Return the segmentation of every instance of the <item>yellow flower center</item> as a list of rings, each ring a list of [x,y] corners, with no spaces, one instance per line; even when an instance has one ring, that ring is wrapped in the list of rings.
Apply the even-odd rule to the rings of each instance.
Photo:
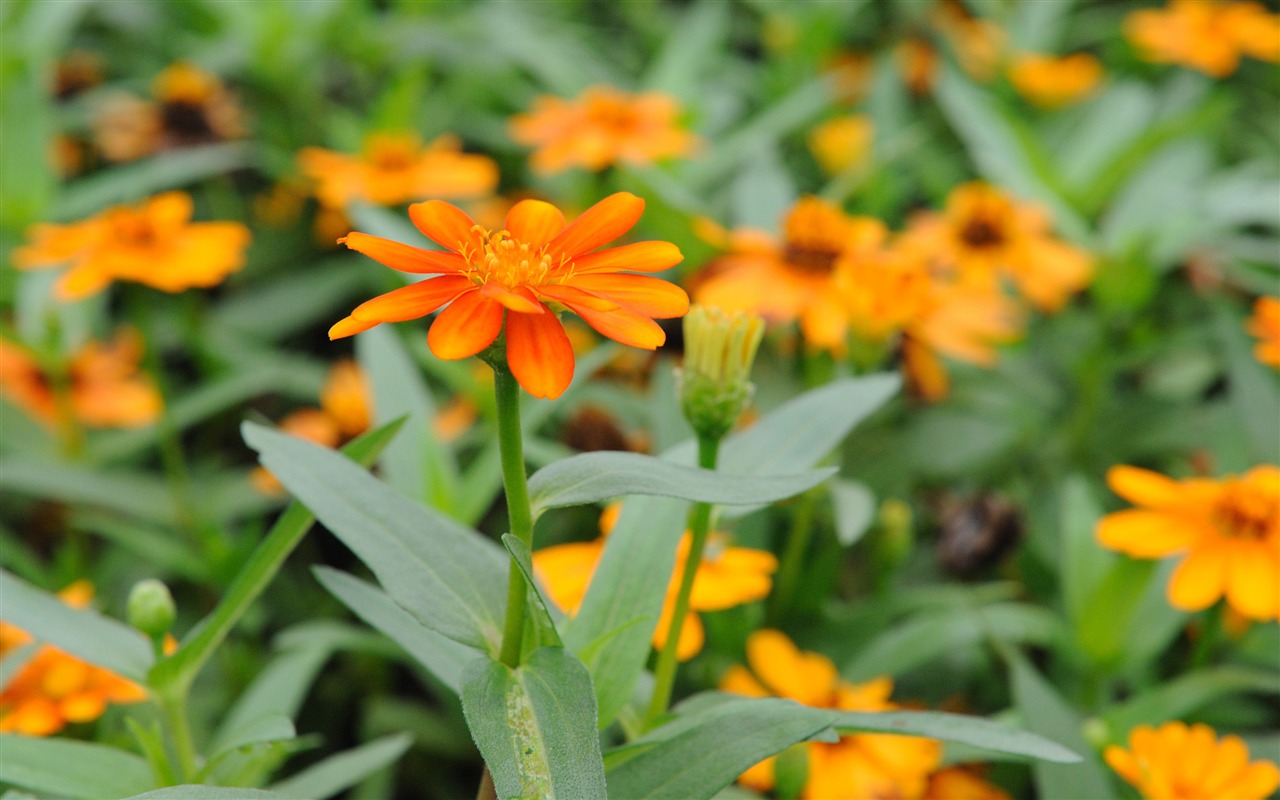
[[[479,249],[466,244],[460,251],[467,263],[467,275],[477,286],[494,281],[508,288],[523,286],[536,286],[563,282],[571,273],[561,273],[560,269],[570,260],[564,255],[558,261],[549,254],[545,245],[536,248],[511,236],[507,230],[490,231],[477,225],[471,229],[482,239],[483,244]]]
[[[1255,541],[1262,541],[1276,529],[1276,520],[1280,518],[1280,497],[1272,496],[1241,481],[1232,481],[1227,487],[1212,513],[1213,522],[1226,537]]]

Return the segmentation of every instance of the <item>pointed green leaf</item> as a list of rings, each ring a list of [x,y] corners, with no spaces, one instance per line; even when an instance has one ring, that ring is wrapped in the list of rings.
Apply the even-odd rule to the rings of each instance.
[[[1080,756],[1052,740],[981,717],[939,712],[902,711],[873,713],[841,712],[833,727],[842,733],[874,732],[921,736],[978,747],[987,750],[1025,756],[1055,763],[1072,764],[1082,761]]]
[[[104,797],[122,797],[137,794],[153,786],[151,770],[143,759],[131,753],[103,745],[58,738],[42,738],[0,733],[0,784],[7,784],[42,794],[63,798],[99,800]]]
[[[338,794],[355,785],[371,774],[392,764],[404,754],[412,743],[412,736],[405,732],[385,737],[329,757],[288,778],[271,785],[269,789],[274,796],[323,800]]]

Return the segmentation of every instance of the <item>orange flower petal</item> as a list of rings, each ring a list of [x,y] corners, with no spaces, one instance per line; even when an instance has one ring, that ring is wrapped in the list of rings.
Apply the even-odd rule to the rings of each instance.
[[[554,399],[560,396],[572,380],[574,371],[574,357],[570,342],[559,320],[552,313],[534,314],[510,313],[507,320],[507,360],[512,373],[522,387],[534,397]]]
[[[482,294],[499,303],[510,310],[522,313],[541,314],[546,310],[544,306],[538,302],[529,288],[522,286],[515,289],[510,289],[498,283],[490,281],[479,288]]]
[[[331,327],[328,332],[329,340],[334,340],[351,336],[362,332],[376,326],[379,322],[369,322],[357,320],[353,316],[348,316]]]
[[[1198,548],[1189,554],[1175,569],[1168,588],[1168,597],[1171,604],[1180,609],[1192,611],[1207,608],[1222,596],[1227,574],[1229,548],[1221,545],[1211,545]]]
[[[763,687],[748,670],[739,665],[733,665],[726,672],[720,681],[719,689],[724,692],[743,695],[751,697],[770,697],[768,690]]]
[[[1264,620],[1275,618],[1280,607],[1280,557],[1269,551],[1266,543],[1233,543],[1233,551],[1228,562],[1226,587],[1228,600],[1233,607],[1243,615],[1252,619]]]
[[[578,275],[601,272],[614,272],[624,270],[635,272],[660,272],[683,261],[683,255],[673,243],[661,241],[645,241],[608,249],[576,257],[573,262],[574,273]]]
[[[795,700],[801,704],[823,706],[839,680],[833,662],[816,653],[803,653],[781,632],[769,628],[752,633],[747,640],[747,658],[752,670],[776,695]]]
[[[574,278],[573,285],[651,318],[670,318],[682,316],[689,311],[689,299],[687,293],[680,287],[667,281],[642,275],[612,274],[581,275]]]
[[[542,201],[529,199],[521,201],[513,206],[508,213],[505,224],[507,230],[513,238],[528,245],[533,249],[541,247],[562,231],[566,224],[563,214],[552,204]]]
[[[502,330],[503,316],[503,306],[476,291],[471,291],[460,295],[440,313],[428,331],[428,346],[437,357],[447,360],[455,360],[475,355],[490,345]]]
[[[394,322],[419,318],[435,311],[458,296],[474,287],[469,279],[460,275],[447,275],[429,279],[397,289],[374,298],[356,307],[350,316],[362,322]]]
[[[337,241],[351,249],[366,255],[391,268],[404,272],[419,274],[456,273],[465,270],[465,262],[457,254],[432,251],[414,247],[390,240],[357,232],[352,232]]]
[[[652,350],[662,345],[665,341],[666,335],[662,328],[650,318],[624,308],[619,308],[608,311],[599,311],[587,306],[574,303],[569,307],[600,334],[626,345]]]
[[[1106,478],[1108,486],[1117,494],[1133,504],[1153,508],[1161,508],[1176,504],[1183,493],[1178,482],[1152,471],[1131,466],[1120,465],[1109,468]]]
[[[605,198],[588,209],[548,244],[550,253],[567,255],[573,257],[589,252],[617,238],[632,228],[643,213],[645,201],[631,193],[619,192]]]
[[[409,205],[408,212],[411,220],[420,232],[447,249],[456,252],[461,252],[464,247],[479,248],[483,243],[475,230],[477,224],[462,210],[447,202],[435,200]]]
[[[569,285],[559,284],[553,284],[534,288],[535,293],[543,299],[557,302],[576,311],[576,307],[581,306],[592,310],[605,312],[620,309],[620,305],[614,301],[603,298]]]
[[[1140,558],[1162,557],[1188,548],[1199,538],[1201,532],[1195,521],[1164,512],[1130,509],[1106,515],[1098,523],[1096,530],[1097,539],[1103,546]]]

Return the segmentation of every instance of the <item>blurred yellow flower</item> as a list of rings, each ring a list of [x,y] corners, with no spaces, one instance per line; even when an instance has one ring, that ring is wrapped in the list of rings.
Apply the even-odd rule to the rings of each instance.
[[[537,148],[530,159],[534,171],[545,174],[558,173],[578,165],[594,172],[616,164],[646,165],[669,158],[690,156],[698,145],[698,139],[679,124],[681,109],[675,97],[658,92],[630,94],[609,86],[599,85],[587,89],[572,101],[545,95],[537,97],[530,112],[512,116],[509,125],[511,136],[517,143]]]
[[[809,773],[800,797],[809,800],[873,800],[880,797],[919,800],[925,796],[930,774],[940,765],[941,743],[927,738],[879,734],[843,735],[837,743],[809,742],[806,746]],[[751,670],[735,664],[721,678],[722,691],[754,697],[780,696],[808,706],[853,711],[874,712],[896,710],[900,707],[888,700],[893,688],[893,681],[885,676],[863,684],[851,684],[840,679],[834,664],[821,654],[799,650],[783,633],[769,629],[753,632],[747,640],[747,659]],[[764,793],[774,788],[776,758],[771,757],[748,769],[738,780],[740,784]]]
[[[1164,9],[1144,9],[1132,12],[1124,21],[1125,35],[1144,59],[1156,63],[1179,64],[1219,78],[1235,73],[1242,54],[1273,62],[1280,59],[1280,14],[1269,13],[1262,4],[1254,2],[1216,2],[1212,0],[1172,0]]]
[[[22,666],[0,693],[0,732],[37,736],[47,736],[58,732],[68,723],[93,721],[102,715],[108,703],[132,703],[144,700],[148,697],[143,688],[104,669],[89,664],[50,645],[42,645]],[[30,635],[10,624],[0,621],[0,659],[33,641]],[[58,594],[71,607],[84,608],[93,597],[93,586],[86,581],[77,581]]]
[[[883,223],[873,218],[850,216],[826,201],[811,196],[799,199],[785,217],[781,242],[760,231],[736,231],[726,235],[729,252],[713,260],[691,289],[697,303],[731,312],[746,311],[757,313],[776,324],[799,320],[802,335],[813,347],[838,351],[844,348],[848,322],[846,313],[836,289],[836,266],[842,256],[876,251],[887,239],[889,233]]]
[[[129,161],[172,148],[239,138],[244,135],[241,110],[230,93],[216,76],[186,62],[177,62],[160,73],[152,84],[152,101],[125,94],[109,97],[98,110],[93,121],[95,139],[105,158],[112,161]]]
[[[1253,316],[1246,322],[1246,330],[1259,340],[1254,347],[1254,356],[1262,363],[1280,368],[1280,297],[1259,297],[1255,303]]]
[[[977,80],[985,82],[994,77],[1002,55],[1006,38],[1003,30],[992,21],[973,16],[962,0],[938,0],[930,15],[930,23],[946,40],[962,69]]]
[[[705,633],[697,611],[719,611],[766,597],[771,589],[772,577],[778,566],[776,558],[766,551],[728,546],[727,534],[713,532],[708,540],[703,559],[696,572],[689,607],[677,646],[677,657],[682,661],[691,658],[702,649]],[[575,614],[584,598],[604,548],[606,539],[617,518],[619,505],[609,507],[600,519],[602,536],[592,542],[563,544],[541,549],[533,554],[533,569],[552,600],[567,613]],[[674,572],[668,585],[663,608],[652,639],[655,649],[661,650],[667,638],[691,538],[687,531],[678,545]]]
[[[1128,749],[1115,745],[1105,748],[1104,758],[1111,768],[1148,800],[1207,800],[1211,798],[1238,800],[1264,800],[1280,786],[1280,771],[1274,763],[1262,760],[1250,762],[1247,744],[1237,736],[1227,735],[1219,739],[1213,729],[1203,724],[1188,725],[1172,720],[1157,727],[1141,725],[1129,732]]]
[[[936,272],[953,272],[961,284],[988,285],[1006,277],[1038,309],[1048,312],[1059,310],[1072,295],[1088,285],[1093,276],[1094,259],[1088,252],[1053,237],[1047,215],[1036,207],[1018,202],[1000,189],[980,182],[972,182],[956,187],[947,198],[945,210],[940,214],[923,214],[914,218],[897,244],[931,263]]]
[[[1038,54],[1024,54],[1016,57],[1008,68],[1007,74],[1011,83],[1017,91],[1034,104],[1047,108],[1058,108],[1078,101],[1093,91],[1101,80],[1103,73],[1101,64],[1093,55],[1086,53],[1077,53],[1069,56],[1057,57]]]
[[[138,427],[154,421],[162,412],[161,396],[152,381],[139,371],[144,342],[135,330],[122,329],[110,343],[90,341],[69,359],[65,369],[71,415],[81,424],[93,427]],[[59,420],[59,411],[54,380],[27,348],[0,338],[0,394],[35,419],[52,426]]]
[[[862,115],[846,115],[826,121],[815,128],[808,137],[809,148],[823,171],[829,175],[836,175],[858,164],[865,162],[871,151],[873,136],[873,127],[870,119]]]
[[[931,774],[923,800],[1012,800],[1007,793],[966,769],[955,767],[950,767]]]
[[[987,368],[994,366],[998,357],[995,346],[1020,339],[1024,322],[1019,308],[995,286],[954,284],[934,279],[929,288],[929,293],[920,311],[906,328],[903,344],[903,367],[913,392],[924,400],[936,403],[949,393],[949,378],[938,357],[942,355]]]
[[[394,205],[431,198],[469,198],[488,194],[496,188],[499,176],[496,163],[487,156],[463,153],[458,137],[444,134],[424,146],[417,135],[409,132],[381,132],[371,134],[366,138],[362,152],[355,156],[315,147],[303,148],[297,158],[301,172],[315,184],[315,194],[322,204],[331,208],[342,208],[355,200],[381,205]]]
[[[1173,574],[1167,591],[1171,605],[1187,611],[1203,610],[1225,596],[1229,605],[1248,619],[1280,620],[1280,467],[1260,465],[1241,475],[1220,479],[1194,478],[1177,481],[1144,469],[1115,465],[1107,474],[1108,484],[1115,493],[1140,507],[1108,514],[1099,521],[1095,534],[1102,545],[1137,558],[1159,558],[1185,553]]]
[[[243,267],[250,238],[249,228],[238,222],[192,222],[192,197],[182,192],[166,192],[135,206],[114,206],[86,220],[68,224],[36,224],[28,232],[29,243],[13,252],[13,263],[21,269],[71,266],[58,282],[55,291],[60,300],[76,300],[97,293],[116,280],[141,283],[171,294],[195,287],[212,287]]]

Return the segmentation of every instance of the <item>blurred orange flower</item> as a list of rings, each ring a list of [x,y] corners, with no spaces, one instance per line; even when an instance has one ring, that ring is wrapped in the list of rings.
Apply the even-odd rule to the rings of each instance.
[[[809,149],[825,173],[833,176],[865,161],[870,153],[873,139],[873,127],[869,118],[863,115],[846,115],[831,119],[814,128],[808,138]]]
[[[679,125],[680,107],[675,98],[659,92],[646,92],[632,95],[609,86],[599,85],[587,89],[572,101],[545,95],[536,98],[531,112],[513,116],[509,125],[512,138],[520,144],[537,148],[530,159],[534,171],[545,174],[561,172],[577,165],[596,172],[616,164],[646,165],[668,158],[689,156],[698,145],[698,138]]]
[[[1198,800],[1202,798],[1231,798],[1235,800],[1264,800],[1280,786],[1280,771],[1274,763],[1262,760],[1250,762],[1247,744],[1237,736],[1227,735],[1219,739],[1213,729],[1203,724],[1187,725],[1177,720],[1155,727],[1144,725],[1135,728],[1129,733],[1128,749],[1115,745],[1105,748],[1104,758],[1111,768],[1148,800]]]
[[[1016,90],[1034,104],[1047,108],[1058,108],[1078,101],[1093,91],[1101,80],[1103,73],[1101,64],[1093,55],[1086,53],[1077,53],[1069,56],[1059,57],[1037,54],[1023,54],[1014,59],[1007,72],[1009,80]]]
[[[1246,322],[1246,330],[1252,335],[1260,340],[1254,347],[1254,356],[1262,363],[1280,368],[1280,297],[1259,297],[1255,303],[1253,316]]]
[[[239,222],[191,222],[193,200],[183,192],[167,192],[135,206],[114,206],[86,220],[68,224],[37,224],[28,231],[29,244],[14,251],[13,262],[20,269],[45,268],[68,264],[70,268],[57,283],[56,294],[62,300],[76,300],[97,293],[116,280],[138,282],[172,294],[194,287],[212,287],[243,266],[251,232]]]
[[[977,80],[985,82],[994,76],[1003,51],[1006,37],[1003,30],[992,21],[972,16],[962,0],[940,0],[934,7],[930,16],[930,23],[947,41],[962,69]]]
[[[400,272],[437,275],[365,302],[329,330],[332,339],[350,336],[382,323],[420,318],[448,304],[429,328],[428,345],[438,358],[459,359],[476,355],[491,345],[505,329],[506,361],[519,384],[534,397],[556,398],[573,378],[574,358],[570,343],[554,309],[569,308],[602,335],[631,346],[652,350],[664,343],[666,335],[653,319],[679,317],[688,310],[688,297],[681,288],[655,277],[622,272],[659,272],[680,262],[681,252],[669,242],[648,241],[591,252],[633,228],[644,210],[644,200],[624,191],[603,199],[567,226],[562,213],[548,202],[521,200],[508,212],[505,230],[491,231],[478,226],[466,213],[451,204],[435,200],[411,205],[408,214],[419,230],[449,252],[421,249],[353,231],[341,242]]]
[[[698,303],[731,312],[746,311],[757,313],[774,323],[786,323],[799,319],[802,336],[814,347],[839,351],[844,347],[848,319],[836,289],[836,266],[842,256],[876,251],[886,240],[889,232],[881,221],[867,217],[852,217],[826,201],[810,196],[797,201],[785,218],[782,242],[760,231],[737,231],[724,236],[730,252],[713,260],[693,292]]]
[[[332,365],[320,394],[320,408],[304,408],[291,413],[278,425],[281,431],[328,448],[336,448],[366,431],[371,423],[373,402],[371,389],[367,378],[356,362],[344,359]],[[255,489],[265,494],[275,495],[284,489],[277,479],[263,467],[258,467],[250,474],[250,480]]]
[[[37,736],[47,736],[58,732],[68,723],[93,721],[102,715],[108,703],[132,703],[146,700],[147,694],[144,688],[109,671],[89,664],[49,645],[43,645],[27,660],[0,693],[0,732]],[[0,660],[34,640],[30,635],[10,624],[0,621]],[[87,606],[93,595],[93,586],[86,581],[77,581],[58,594],[68,605],[78,608]]]
[[[906,327],[903,345],[903,367],[912,390],[924,400],[935,402],[945,398],[949,391],[949,378],[938,356],[942,355],[987,368],[994,366],[998,358],[995,346],[1020,339],[1023,326],[1023,316],[1017,306],[996,287],[968,286],[933,280],[922,308]]]
[[[1247,618],[1258,620],[1280,619],[1280,467],[1260,465],[1241,475],[1218,479],[1194,478],[1177,481],[1147,470],[1126,466],[1112,466],[1106,477],[1111,490],[1140,507],[1108,514],[1098,522],[1096,536],[1102,545],[1137,558],[1158,558],[1185,553],[1173,574],[1167,591],[1171,605],[1189,612],[1206,608],[1224,596],[1231,607]]]
[[[682,661],[692,658],[702,649],[705,633],[697,611],[719,611],[767,597],[772,585],[772,576],[778,565],[774,555],[766,551],[729,546],[727,534],[712,532],[695,576],[689,606],[677,647],[677,658]],[[606,537],[616,522],[619,506],[613,505],[601,517],[602,536],[592,542],[563,544],[541,549],[533,554],[534,570],[552,600],[568,614],[576,613],[585,595],[605,545]],[[668,585],[663,609],[653,636],[654,649],[661,650],[667,639],[691,539],[687,531],[678,545],[674,572]]]
[[[1164,9],[1141,9],[1128,15],[1124,22],[1125,35],[1144,59],[1155,63],[1176,64],[1192,68],[1214,77],[1224,77],[1235,72],[1242,54],[1273,62],[1280,60],[1280,14],[1269,13],[1262,4],[1254,2],[1215,2],[1211,0],[1172,0]]]
[[[162,411],[161,397],[151,380],[139,372],[144,340],[135,330],[123,329],[108,343],[90,341],[70,358],[65,366],[71,413],[79,423],[93,427],[138,427],[154,421]],[[54,386],[56,381],[27,348],[0,338],[0,393],[32,417],[51,426],[57,423],[59,412]]]
[[[880,734],[843,735],[837,743],[809,742],[806,746],[808,761],[808,776],[800,797],[809,800],[867,800],[884,797],[918,800],[924,796],[930,775],[940,764],[941,743],[927,738]],[[809,706],[847,711],[877,712],[901,708],[889,700],[894,682],[885,676],[863,684],[852,684],[841,680],[834,664],[821,654],[800,650],[780,631],[766,629],[753,632],[747,640],[747,659],[751,669],[735,665],[724,674],[720,686],[723,691],[753,697],[779,696]],[[775,786],[775,757],[771,757],[748,769],[738,781],[756,791],[767,792]]]
[[[951,767],[931,773],[923,800],[1012,800],[1007,793],[966,769]]]
[[[380,205],[395,205],[428,197],[464,198],[483,195],[495,190],[499,179],[497,164],[487,156],[463,153],[458,137],[444,134],[424,146],[416,134],[405,132],[371,133],[366,139],[362,153],[355,156],[315,147],[303,148],[297,157],[300,170],[316,185],[315,193],[321,204],[339,209],[354,201],[362,201]]]
[[[114,95],[104,102],[93,121],[96,142],[105,157],[112,161],[129,161],[172,148],[239,138],[244,135],[242,112],[230,93],[216,76],[186,62],[177,62],[161,72],[152,85],[153,102],[127,94]]]
[[[1087,286],[1093,276],[1094,259],[1088,252],[1052,237],[1048,216],[1036,207],[1020,203],[1001,190],[981,182],[971,182],[957,187],[949,194],[943,214],[925,214],[914,218],[898,244],[932,263],[935,270],[954,273],[960,282],[987,286],[1003,277],[1009,279],[1026,298],[1040,310],[1050,312],[1060,309],[1074,293]]]

